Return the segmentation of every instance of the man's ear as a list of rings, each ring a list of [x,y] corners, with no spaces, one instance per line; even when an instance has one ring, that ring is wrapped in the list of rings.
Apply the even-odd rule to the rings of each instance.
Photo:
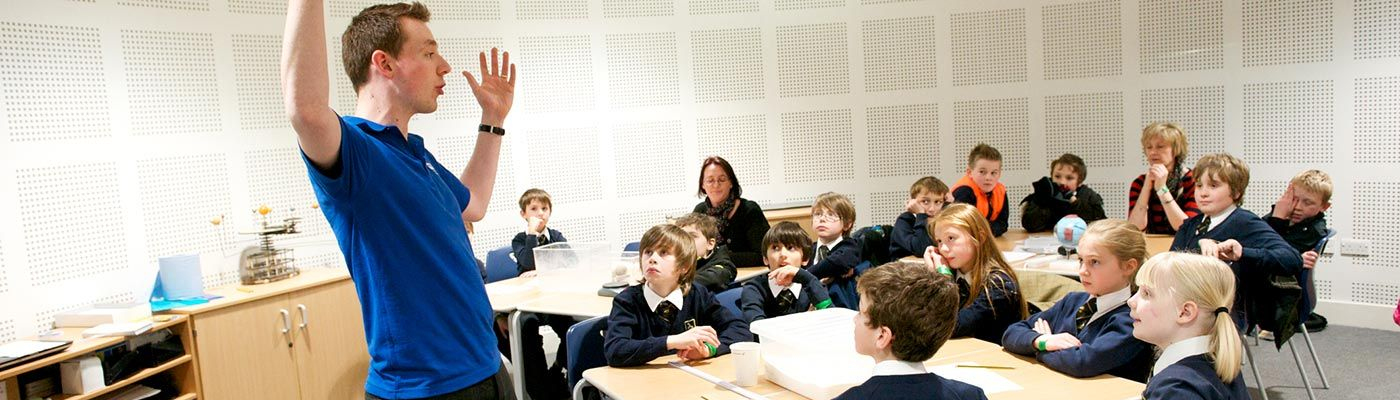
[[[371,61],[370,66],[372,74],[379,74],[387,78],[392,78],[394,71],[394,58],[386,52],[382,50],[375,50],[371,55]]]

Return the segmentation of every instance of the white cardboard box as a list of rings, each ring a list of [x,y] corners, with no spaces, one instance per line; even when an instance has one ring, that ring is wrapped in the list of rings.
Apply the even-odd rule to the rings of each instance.
[[[94,355],[61,362],[60,367],[61,386],[64,394],[77,395],[91,392],[105,387],[103,370],[100,359]]]
[[[92,327],[104,324],[133,322],[148,319],[152,316],[150,304],[142,301],[142,303],[114,304],[99,304],[89,308],[67,312],[55,315],[54,326],[58,328],[79,328]]]

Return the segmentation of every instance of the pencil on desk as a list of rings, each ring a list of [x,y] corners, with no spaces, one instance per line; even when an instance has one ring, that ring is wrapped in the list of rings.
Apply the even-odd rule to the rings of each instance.
[[[972,368],[998,369],[1014,369],[1014,367],[1004,366],[979,365],[957,365],[957,367]]]

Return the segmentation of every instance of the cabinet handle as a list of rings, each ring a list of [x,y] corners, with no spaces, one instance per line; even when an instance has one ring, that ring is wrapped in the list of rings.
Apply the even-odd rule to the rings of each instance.
[[[285,337],[287,341],[288,347],[292,347],[291,335],[290,334],[291,330],[291,326],[290,315],[289,311],[285,309],[279,309],[283,322],[283,327],[281,330],[281,332]]]
[[[298,304],[297,307],[300,313],[301,321],[299,325],[299,329],[304,330],[308,327],[309,323],[307,308],[304,304]]]

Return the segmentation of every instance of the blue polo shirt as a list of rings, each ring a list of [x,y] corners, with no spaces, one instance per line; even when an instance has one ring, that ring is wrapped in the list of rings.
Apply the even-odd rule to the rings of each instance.
[[[425,149],[422,137],[410,134],[406,141],[399,128],[349,116],[340,118],[341,138],[339,165],[325,172],[318,169],[303,155],[314,191],[343,253],[360,300],[370,358],[370,369],[364,390],[385,399],[430,397],[457,391],[493,376],[501,365],[492,325],[493,315],[461,217],[471,198],[466,187]]]

